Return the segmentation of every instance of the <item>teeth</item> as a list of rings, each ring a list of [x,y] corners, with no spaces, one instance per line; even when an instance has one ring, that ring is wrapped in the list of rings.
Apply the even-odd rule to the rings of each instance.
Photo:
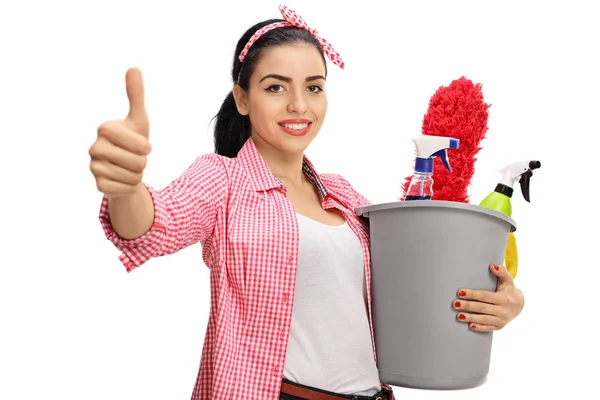
[[[305,124],[283,124],[281,125],[289,129],[300,130],[301,130],[307,127],[308,125],[308,123],[303,123]]]

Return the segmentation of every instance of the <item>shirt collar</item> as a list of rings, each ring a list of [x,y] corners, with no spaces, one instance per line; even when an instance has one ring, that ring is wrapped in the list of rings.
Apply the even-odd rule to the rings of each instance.
[[[275,188],[286,187],[281,181],[272,174],[258,150],[252,138],[249,138],[244,145],[236,157],[240,163],[248,173],[253,186],[256,191],[267,191]],[[308,158],[304,155],[302,168],[304,174],[310,181],[314,183],[318,190],[322,201],[330,193],[323,183],[313,165]]]

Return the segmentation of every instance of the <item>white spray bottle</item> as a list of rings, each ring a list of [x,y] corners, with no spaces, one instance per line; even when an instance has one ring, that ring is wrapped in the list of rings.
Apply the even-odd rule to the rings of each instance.
[[[511,199],[514,189],[513,190],[514,183],[518,181],[520,184],[522,195],[527,202],[530,202],[529,191],[530,179],[532,175],[532,170],[537,169],[541,167],[541,162],[535,161],[529,161],[517,162],[507,166],[500,171],[502,174],[502,180],[497,185],[494,191],[487,196],[479,205],[501,212],[510,217],[512,216],[512,208]]]

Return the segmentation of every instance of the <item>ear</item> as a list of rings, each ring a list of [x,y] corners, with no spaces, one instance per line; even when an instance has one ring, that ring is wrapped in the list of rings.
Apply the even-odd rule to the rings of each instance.
[[[234,84],[232,91],[235,101],[238,112],[242,115],[248,115],[247,96],[246,92],[237,84]]]

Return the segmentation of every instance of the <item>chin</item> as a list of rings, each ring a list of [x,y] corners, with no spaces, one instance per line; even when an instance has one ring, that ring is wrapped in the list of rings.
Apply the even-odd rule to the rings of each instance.
[[[275,135],[262,135],[255,132],[260,142],[273,148],[282,153],[291,155],[304,153],[316,136],[314,132],[309,132],[308,134],[301,136],[295,136],[287,134],[284,132],[273,132]]]
[[[310,145],[314,139],[315,136],[309,135],[301,137],[287,137],[280,141],[278,147],[283,151],[287,153],[304,153]]]

